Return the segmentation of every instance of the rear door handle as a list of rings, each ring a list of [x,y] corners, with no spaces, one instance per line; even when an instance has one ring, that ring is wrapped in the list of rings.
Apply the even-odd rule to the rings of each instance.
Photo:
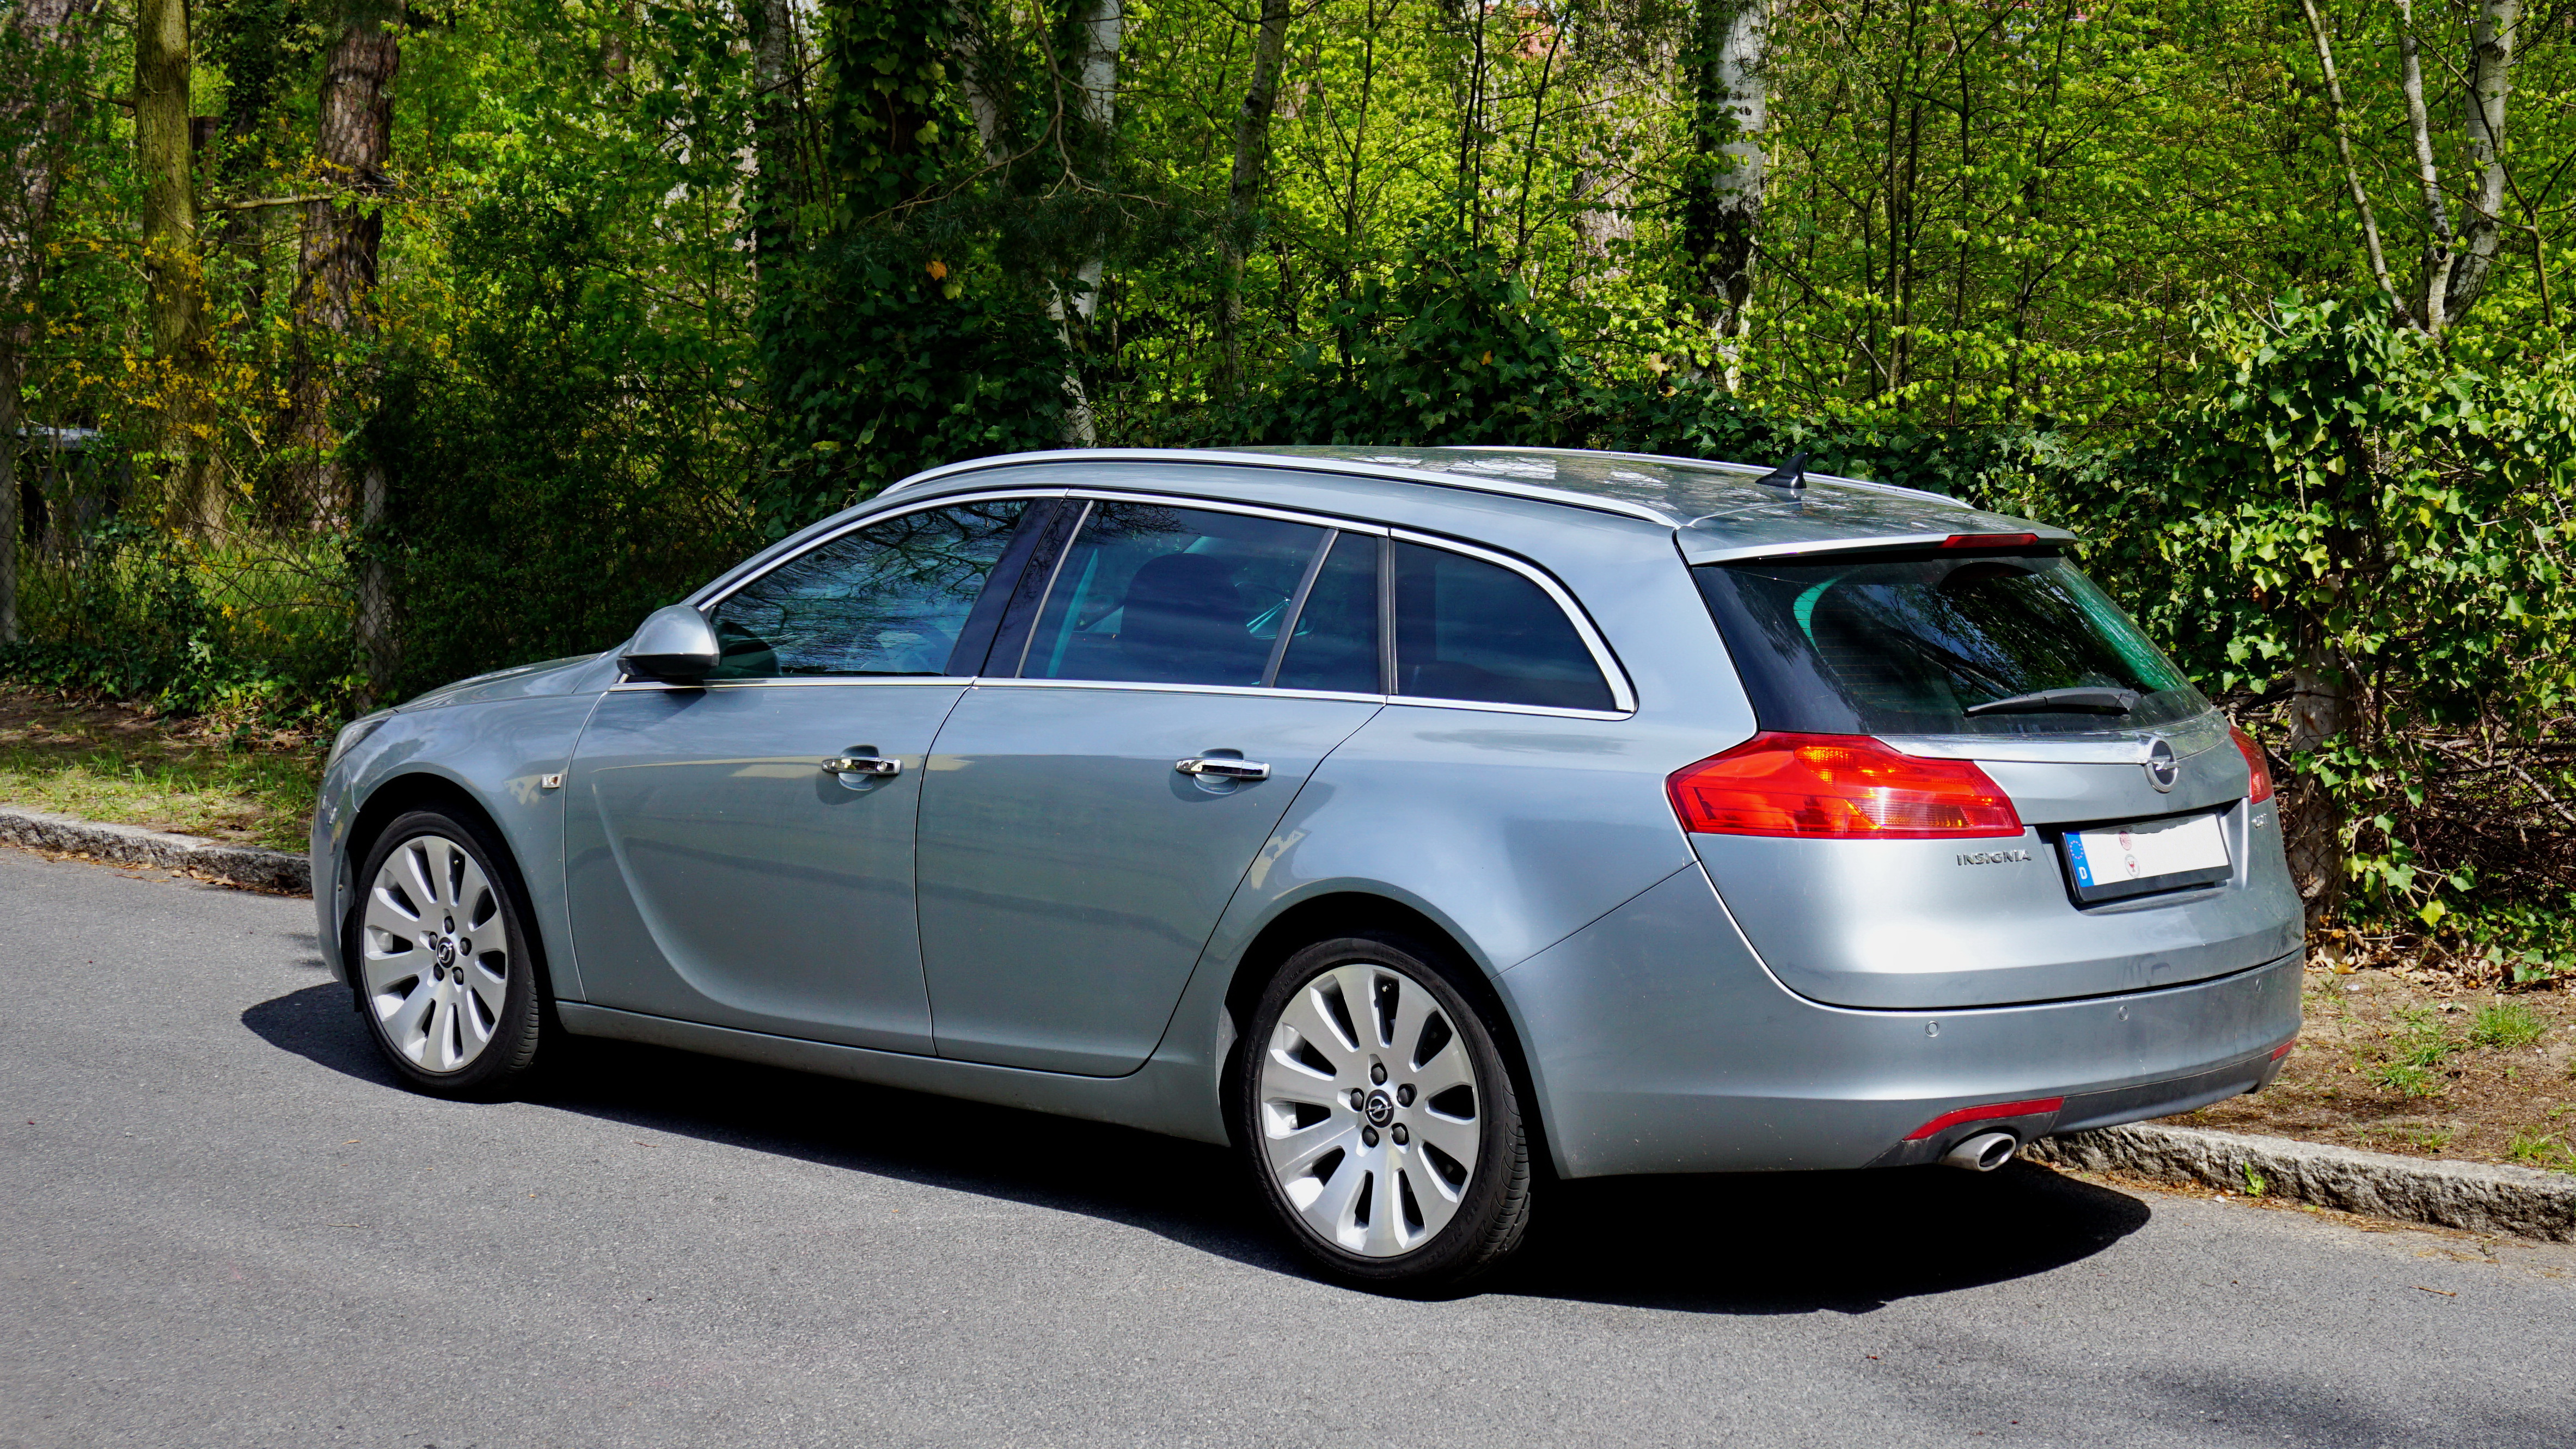
[[[894,776],[901,772],[900,760],[870,756],[844,756],[829,757],[821,762],[821,769],[828,773],[873,776]]]
[[[1186,758],[1176,762],[1175,770],[1188,775],[1237,780],[1263,780],[1269,778],[1272,768],[1265,763],[1223,758]]]

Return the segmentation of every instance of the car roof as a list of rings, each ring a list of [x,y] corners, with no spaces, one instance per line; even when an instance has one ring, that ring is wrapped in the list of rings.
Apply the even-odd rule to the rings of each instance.
[[[1976,509],[1943,495],[1886,484],[1810,473],[1797,489],[1756,481],[1774,470],[1768,466],[1626,453],[1518,447],[1388,448],[1337,446],[1212,449],[1088,449],[988,457],[930,470],[886,489],[880,499],[936,483],[961,484],[975,471],[1049,463],[1119,463],[1247,465],[1361,476],[1396,483],[1506,495],[1647,521],[1675,529],[1685,557],[1691,562],[1939,541],[1961,533],[2028,533],[2054,543],[2077,538],[2066,529]]]

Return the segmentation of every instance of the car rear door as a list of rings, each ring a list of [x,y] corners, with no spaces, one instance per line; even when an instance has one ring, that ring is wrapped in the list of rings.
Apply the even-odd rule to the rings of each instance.
[[[942,726],[924,776],[919,841],[920,937],[939,1054],[974,1061],[1100,1076],[1133,1071],[1155,1047],[1219,914],[1298,790],[1324,757],[1382,707],[1377,580],[1383,531],[1209,503],[1094,496],[1037,606],[1005,628],[990,665]]]
[[[574,937],[591,1003],[630,1011],[878,1049],[928,1053],[932,1045],[913,903],[913,832],[925,758],[996,628],[1004,586],[985,599],[988,579],[1016,577],[1054,500],[1003,496],[912,511],[840,534],[743,583],[709,607],[726,661],[702,687],[628,681],[604,695],[568,769],[566,867]]]

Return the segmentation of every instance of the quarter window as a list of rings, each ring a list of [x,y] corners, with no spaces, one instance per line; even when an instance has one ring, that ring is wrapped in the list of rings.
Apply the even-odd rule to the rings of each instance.
[[[1028,501],[1002,499],[908,513],[843,535],[779,565],[724,599],[711,616],[724,655],[713,679],[818,675],[936,675],[944,672],[979,593],[1005,551]]]
[[[1592,654],[1563,609],[1538,584],[1510,568],[1440,549],[1398,540],[1395,545],[1397,694],[1422,698],[1600,710],[1615,708],[1614,697]]]

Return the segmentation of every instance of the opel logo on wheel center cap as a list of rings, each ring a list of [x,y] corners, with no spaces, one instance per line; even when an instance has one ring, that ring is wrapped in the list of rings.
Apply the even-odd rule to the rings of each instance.
[[[443,968],[453,964],[456,956],[456,949],[452,940],[440,940],[435,949],[435,958],[437,965]]]
[[[1382,1089],[1370,1093],[1366,1099],[1364,1109],[1368,1121],[1375,1126],[1383,1127],[1392,1119],[1395,1110],[1394,1103]]]
[[[2157,736],[2149,743],[2142,763],[2152,786],[2159,792],[2170,792],[2179,780],[2179,763],[2169,741]]]

